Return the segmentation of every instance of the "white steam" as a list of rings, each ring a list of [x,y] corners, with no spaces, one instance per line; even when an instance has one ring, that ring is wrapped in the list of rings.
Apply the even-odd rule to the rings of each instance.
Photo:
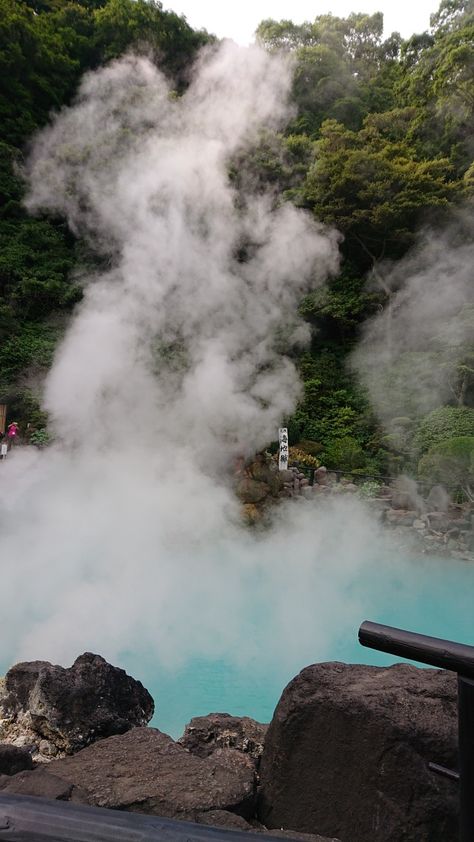
[[[361,505],[339,503],[337,510],[305,503],[281,509],[275,530],[256,536],[242,529],[237,502],[223,479],[234,455],[249,455],[274,439],[284,416],[293,408],[300,389],[293,364],[281,350],[305,339],[305,331],[294,316],[301,293],[337,269],[337,237],[288,204],[276,209],[267,197],[238,195],[228,178],[231,155],[256,138],[261,127],[276,127],[285,121],[290,78],[288,66],[256,49],[244,50],[228,44],[203,58],[194,82],[182,98],[173,97],[161,73],[146,60],[129,57],[85,77],[75,106],[64,110],[36,140],[27,170],[30,183],[29,208],[65,214],[72,228],[88,239],[108,262],[108,269],[91,277],[48,380],[45,401],[56,435],[56,444],[42,453],[19,449],[0,466],[5,487],[0,510],[2,660],[41,658],[67,663],[84,650],[98,651],[117,663],[124,652],[146,653],[152,661],[173,664],[196,655],[285,659],[331,657],[331,644],[339,635],[352,634],[364,611],[355,587],[359,577],[381,551],[378,531]],[[251,617],[264,606],[272,612],[265,631],[254,637]]]
[[[364,336],[353,357],[353,362],[369,392],[372,403],[387,428],[396,429],[397,423],[405,418],[415,420],[443,404],[450,403],[462,405],[466,398],[465,392],[474,365],[474,313],[473,280],[474,248],[462,229],[472,230],[472,211],[444,232],[426,232],[418,247],[394,266],[381,267],[376,271],[383,279],[383,287],[391,292],[388,306],[364,326]]]
[[[321,281],[337,267],[337,237],[288,205],[273,210],[267,197],[247,198],[239,203],[227,176],[231,154],[256,138],[262,125],[279,125],[288,113],[289,72],[286,66],[257,49],[243,50],[230,43],[203,61],[193,84],[181,99],[172,96],[163,75],[145,59],[127,58],[85,78],[75,107],[64,111],[37,140],[29,165],[31,188],[28,204],[31,209],[50,209],[66,215],[73,229],[84,234],[112,258],[113,269],[95,279],[61,349],[46,390],[46,405],[60,435],[69,441],[124,447],[131,435],[149,449],[163,436],[169,451],[187,446],[207,469],[234,454],[250,454],[273,439],[283,416],[291,411],[300,390],[293,364],[276,349],[279,329],[290,326],[287,346],[302,340],[302,327],[294,318],[301,291]],[[244,263],[237,257],[243,246],[251,253]]]

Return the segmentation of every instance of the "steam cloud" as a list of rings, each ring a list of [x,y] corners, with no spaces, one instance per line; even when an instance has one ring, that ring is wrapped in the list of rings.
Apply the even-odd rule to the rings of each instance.
[[[289,205],[273,210],[267,197],[247,197],[239,207],[227,173],[230,156],[245,143],[255,140],[262,125],[279,125],[288,113],[289,72],[287,67],[256,49],[242,50],[230,43],[203,62],[190,90],[180,100],[172,97],[166,80],[147,59],[127,58],[85,78],[75,107],[66,111],[38,138],[29,166],[31,190],[27,205],[33,210],[46,208],[66,215],[73,229],[87,236],[113,259],[113,268],[93,281],[49,379],[45,402],[58,431],[67,441],[123,448],[131,434],[147,448],[156,446],[157,437],[165,437],[168,449],[188,448],[187,457],[209,468],[236,454],[250,454],[273,439],[283,416],[291,410],[300,391],[293,364],[276,349],[279,328],[286,326],[288,345],[306,340],[306,329],[294,316],[301,290],[321,281],[337,267],[337,234],[326,231]],[[244,262],[237,257],[243,246],[251,256]]]
[[[378,271],[385,289],[391,291],[389,306],[365,325],[363,338],[353,356],[353,364],[368,389],[372,403],[388,430],[405,417],[413,420],[448,402],[463,403],[463,391],[468,381],[462,374],[462,365],[472,366],[472,349],[474,345],[474,312],[472,294],[472,268],[474,257],[474,247],[465,234],[466,225],[470,229],[472,225],[472,212],[468,212],[443,232],[426,231],[421,237],[419,245],[394,266],[381,266]]]
[[[238,196],[227,176],[231,155],[257,138],[261,127],[278,127],[286,120],[290,74],[288,66],[256,49],[245,50],[226,44],[202,59],[193,83],[181,99],[174,98],[162,74],[144,58],[128,57],[84,78],[76,103],[64,111],[37,137],[27,168],[30,209],[64,214],[73,230],[88,238],[108,267],[85,280],[85,296],[61,346],[46,385],[45,401],[56,435],[56,444],[46,451],[19,450],[1,466],[7,492],[2,496],[0,516],[2,659],[5,666],[19,658],[43,658],[66,664],[87,648],[119,663],[124,653],[139,653],[166,664],[177,664],[196,654],[237,659],[256,655],[301,663],[331,656],[331,643],[353,630],[366,611],[353,586],[364,571],[373,569],[381,550],[379,531],[360,504],[340,502],[336,511],[306,503],[281,508],[275,528],[264,535],[251,535],[242,528],[235,498],[222,479],[234,455],[249,455],[269,442],[300,393],[294,365],[282,350],[307,338],[294,313],[301,293],[337,269],[337,236],[289,205],[275,208],[269,196]],[[270,605],[272,618],[253,635],[255,615]]]

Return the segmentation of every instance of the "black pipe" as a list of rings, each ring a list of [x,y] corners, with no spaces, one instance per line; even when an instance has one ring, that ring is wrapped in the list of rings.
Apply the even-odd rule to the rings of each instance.
[[[458,673],[458,723],[459,745],[460,820],[460,842],[473,842],[474,838],[474,647],[407,631],[392,627],[366,621],[359,628],[359,641],[364,646]]]
[[[455,672],[467,678],[474,679],[474,646],[471,646],[420,634],[376,623],[365,621],[359,628],[359,642],[364,646],[394,655]]]
[[[215,827],[184,821],[123,811],[74,804],[60,801],[0,792],[0,841],[5,842],[261,842],[262,834],[238,830]],[[265,842],[276,840],[286,842],[275,830],[275,835],[265,834]]]

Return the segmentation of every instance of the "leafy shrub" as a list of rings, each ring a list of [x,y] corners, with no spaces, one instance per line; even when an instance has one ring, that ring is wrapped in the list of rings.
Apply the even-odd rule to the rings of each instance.
[[[296,463],[302,466],[312,468],[317,468],[320,466],[320,462],[315,457],[300,449],[295,447],[289,447],[289,463],[292,464]]]
[[[5,391],[9,389],[10,385],[16,382],[18,377],[24,374],[28,369],[36,371],[45,370],[50,367],[58,341],[63,332],[63,326],[58,324],[28,323],[23,325],[21,332],[15,333],[0,345],[0,390]]]
[[[360,487],[359,492],[360,496],[367,499],[375,497],[378,493],[381,486],[378,482],[372,480],[364,482]]]
[[[436,484],[443,484],[456,487],[471,496],[471,489],[474,485],[474,436],[460,436],[440,443],[432,447],[421,459],[418,466],[418,472],[420,479]]]
[[[30,440],[30,444],[34,445],[38,447],[43,447],[47,445],[50,440],[50,436],[48,431],[44,428],[34,431],[31,435]]]
[[[323,445],[316,441],[311,440],[307,439],[303,439],[298,442],[298,449],[311,456],[316,457],[323,449]]]
[[[418,425],[414,438],[414,445],[419,455],[426,453],[434,446],[454,438],[474,436],[474,410],[468,407],[455,407],[445,406],[430,412]]]
[[[328,468],[350,472],[354,470],[364,467],[366,461],[364,452],[359,442],[355,438],[348,436],[338,439],[336,439],[328,444],[325,450],[325,461]]]

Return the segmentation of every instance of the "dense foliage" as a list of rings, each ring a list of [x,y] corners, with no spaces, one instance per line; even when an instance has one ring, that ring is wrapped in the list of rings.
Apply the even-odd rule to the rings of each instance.
[[[417,243],[420,228],[430,225],[437,231],[465,207],[472,214],[474,175],[472,136],[474,123],[474,0],[443,0],[432,18],[430,30],[403,41],[397,33],[384,37],[382,15],[354,13],[345,18],[325,14],[299,26],[289,21],[263,20],[257,31],[257,39],[267,50],[293,53],[295,113],[284,134],[264,134],[258,147],[245,150],[230,163],[230,176],[239,190],[272,190],[277,202],[293,202],[343,233],[341,273],[301,302],[300,313],[313,327],[312,347],[297,360],[304,385],[303,398],[289,422],[290,443],[335,469],[373,474],[410,469],[433,477],[451,463],[467,485],[473,429],[474,357],[472,333],[462,327],[463,354],[452,353],[448,344],[442,361],[433,349],[421,347],[399,359],[392,376],[403,384],[404,368],[421,362],[447,367],[452,356],[451,391],[429,415],[413,399],[408,417],[393,407],[393,417],[383,429],[371,406],[370,397],[347,362],[366,322],[379,312],[390,312],[395,289],[386,282],[385,266],[399,264]],[[27,217],[22,206],[21,160],[32,134],[73,97],[81,75],[131,48],[150,54],[172,80],[178,95],[184,89],[190,65],[209,34],[192,30],[183,18],[164,10],[159,0],[0,0],[0,398],[25,425],[42,426],[37,400],[43,378],[73,306],[81,299],[80,268],[95,259],[84,244],[74,239],[61,219]],[[463,307],[462,316],[474,328],[473,308]]]
[[[184,18],[163,10],[161,2],[140,0],[0,0],[0,380],[0,402],[7,402],[11,416],[19,416],[24,428],[29,421],[32,428],[45,419],[38,410],[38,399],[44,374],[51,363],[55,345],[67,322],[67,315],[82,296],[77,269],[93,259],[82,244],[74,240],[62,219],[29,218],[22,206],[23,185],[18,173],[31,134],[46,123],[51,113],[70,101],[84,72],[121,55],[130,48],[151,54],[173,81],[178,92],[185,83],[187,70],[197,51],[209,38],[208,33],[191,30]]]
[[[291,439],[320,443],[318,458],[333,468],[359,473],[417,472],[419,461],[429,450],[430,454],[420,467],[426,480],[428,463],[433,466],[430,477],[438,476],[433,464],[447,466],[451,439],[457,443],[473,433],[474,415],[474,329],[464,329],[472,309],[464,303],[446,343],[438,334],[430,344],[397,355],[384,371],[386,386],[384,429],[371,410],[369,398],[347,364],[367,319],[381,311],[390,312],[396,287],[385,281],[387,264],[404,266],[403,260],[417,244],[421,227],[431,226],[434,231],[441,230],[462,211],[471,214],[474,174],[472,136],[474,113],[474,2],[443,0],[431,21],[431,30],[403,41],[396,32],[384,40],[382,15],[351,14],[346,20],[326,14],[300,26],[288,21],[262,21],[257,38],[270,50],[292,51],[297,62],[293,92],[299,112],[280,141],[280,153],[267,156],[267,167],[274,161],[274,175],[279,181],[283,197],[313,212],[318,218],[343,232],[341,275],[303,301],[299,312],[314,326],[312,349],[298,361],[304,382],[304,398],[289,423]],[[450,396],[440,398],[440,406],[427,415],[420,392],[435,383],[449,368]],[[405,389],[404,411],[409,403],[411,417],[402,417],[394,400],[390,421],[391,381],[398,393]],[[413,370],[420,371],[419,388],[413,389]],[[470,225],[460,244],[473,241]],[[448,455],[431,453],[434,446],[442,446]],[[299,154],[291,166],[291,152],[297,148]]]

